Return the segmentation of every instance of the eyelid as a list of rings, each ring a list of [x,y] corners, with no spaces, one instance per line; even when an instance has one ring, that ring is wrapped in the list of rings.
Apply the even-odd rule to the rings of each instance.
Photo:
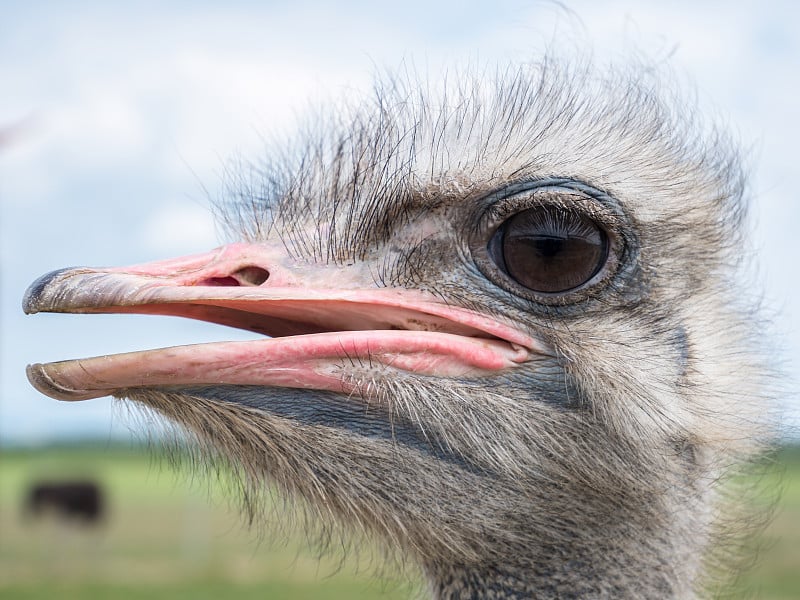
[[[599,224],[606,231],[614,235],[620,227],[620,217],[616,214],[607,210],[593,198],[588,198],[571,190],[562,190],[549,188],[535,190],[512,197],[502,198],[486,208],[483,217],[483,228],[488,231],[495,231],[504,223],[515,215],[536,207],[558,208],[567,213],[573,213],[589,219]]]

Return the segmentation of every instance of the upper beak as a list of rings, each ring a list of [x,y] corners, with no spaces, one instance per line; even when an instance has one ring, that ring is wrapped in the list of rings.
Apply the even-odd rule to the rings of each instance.
[[[30,382],[44,393],[58,399],[79,400],[116,393],[127,388],[228,383],[352,391],[346,371],[364,363],[431,376],[469,376],[509,368],[526,361],[534,354],[550,354],[543,343],[509,324],[471,310],[448,305],[432,295],[414,290],[378,287],[357,267],[323,266],[292,263],[279,248],[263,244],[234,244],[203,254],[123,268],[59,270],[43,276],[29,287],[23,301],[24,312],[133,313],[183,316],[262,333],[272,338],[251,341],[203,344],[28,366]]]

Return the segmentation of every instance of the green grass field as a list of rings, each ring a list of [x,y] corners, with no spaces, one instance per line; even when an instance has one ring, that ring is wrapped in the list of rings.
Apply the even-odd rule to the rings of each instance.
[[[399,580],[387,584],[373,577],[373,565],[368,559],[359,565],[351,558],[344,561],[335,556],[320,560],[298,539],[275,543],[248,530],[234,508],[223,499],[221,491],[154,461],[145,450],[71,448],[36,451],[7,451],[0,453],[0,599],[87,599],[198,600],[224,598],[251,599],[260,598],[325,599],[408,598],[419,588]],[[795,600],[800,597],[800,448],[784,449],[769,477],[775,485],[782,475],[784,492],[776,518],[764,535],[765,549],[756,568],[742,577],[742,585],[754,598]],[[87,528],[58,522],[54,519],[31,520],[23,517],[22,507],[28,485],[35,479],[90,475],[104,485],[109,501],[108,517],[102,527]]]

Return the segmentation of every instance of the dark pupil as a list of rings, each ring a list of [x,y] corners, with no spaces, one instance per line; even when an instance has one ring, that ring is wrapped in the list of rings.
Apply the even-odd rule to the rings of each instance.
[[[502,265],[508,274],[520,284],[533,291],[545,293],[560,293],[579,287],[591,279],[602,267],[607,257],[607,237],[602,229],[589,219],[581,214],[553,208],[539,207],[518,213],[506,221],[497,233],[503,237],[499,245],[494,239],[491,246],[502,247]],[[492,256],[499,264],[498,257]]]
[[[517,238],[524,243],[530,243],[532,250],[536,252],[541,256],[549,258],[553,257],[564,250],[566,238],[542,237]]]

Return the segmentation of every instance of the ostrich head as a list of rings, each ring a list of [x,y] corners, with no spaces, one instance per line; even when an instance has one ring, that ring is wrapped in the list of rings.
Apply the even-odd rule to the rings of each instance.
[[[251,341],[194,345],[30,366],[29,379],[41,392],[64,401],[114,395],[155,409],[237,464],[253,485],[273,484],[313,506],[321,518],[366,530],[420,565],[436,597],[688,598],[700,593],[719,522],[720,481],[730,465],[756,452],[764,432],[765,376],[755,349],[753,318],[733,277],[742,246],[743,177],[726,137],[699,124],[683,107],[659,98],[645,76],[606,75],[547,64],[450,89],[437,101],[398,83],[383,87],[366,106],[333,115],[326,127],[312,127],[295,147],[255,168],[232,187],[222,215],[237,241],[206,254],[124,268],[72,268],[49,273],[30,286],[23,303],[27,312],[176,314],[268,335]]]

